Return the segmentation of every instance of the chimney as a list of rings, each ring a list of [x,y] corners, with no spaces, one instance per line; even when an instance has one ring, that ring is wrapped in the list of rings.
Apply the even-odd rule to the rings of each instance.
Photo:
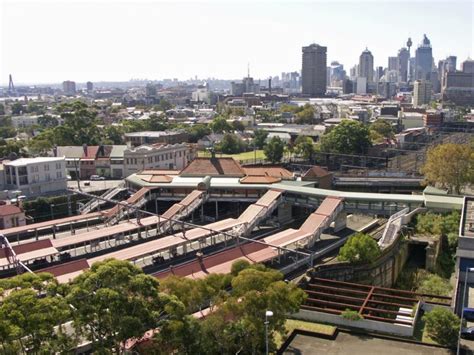
[[[87,144],[84,143],[83,146],[83,152],[85,157],[87,157],[87,154],[88,148]]]
[[[54,157],[57,157],[58,153],[57,145],[54,145],[53,149],[53,153]]]
[[[272,88],[271,83],[272,81],[271,76],[268,80],[269,95],[270,94],[271,96]]]

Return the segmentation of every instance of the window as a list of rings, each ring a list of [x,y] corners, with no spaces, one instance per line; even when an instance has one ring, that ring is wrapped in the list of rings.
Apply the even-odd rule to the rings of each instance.
[[[47,164],[45,165],[44,166],[44,171],[49,171],[49,165]]]
[[[51,179],[50,174],[48,173],[46,174],[45,175],[46,181],[50,181]]]
[[[56,169],[59,169],[57,170],[61,169],[61,163],[56,163]]]
[[[62,172],[60,171],[59,170],[56,174],[56,175],[58,179],[62,178]]]

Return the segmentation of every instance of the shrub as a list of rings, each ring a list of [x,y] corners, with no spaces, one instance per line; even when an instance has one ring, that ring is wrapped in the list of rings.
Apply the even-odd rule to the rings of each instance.
[[[362,319],[362,316],[356,311],[350,309],[346,309],[341,313],[341,317],[347,320],[353,321],[357,321]]]

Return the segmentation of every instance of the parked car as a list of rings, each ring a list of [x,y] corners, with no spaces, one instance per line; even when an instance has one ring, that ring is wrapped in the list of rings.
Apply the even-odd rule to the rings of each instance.
[[[90,178],[91,181],[96,181],[105,180],[105,177],[104,177],[97,175],[91,175]]]
[[[474,321],[474,308],[467,308],[467,307],[463,309],[463,318],[467,320],[468,321]]]
[[[474,340],[474,327],[468,327],[466,328],[462,328],[461,333],[461,338],[470,340]]]

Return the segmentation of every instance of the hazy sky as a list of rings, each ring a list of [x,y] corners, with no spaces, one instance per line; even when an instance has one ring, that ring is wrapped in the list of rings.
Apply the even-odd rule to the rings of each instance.
[[[328,61],[337,60],[344,64],[347,71],[356,63],[361,52],[367,46],[373,53],[376,65],[387,66],[388,56],[396,54],[411,35],[413,41],[412,54],[426,32],[431,41],[435,60],[457,54],[459,63],[474,53],[474,0],[438,1],[289,1],[242,0],[238,1],[125,1],[91,0],[75,1],[44,1],[0,0],[0,83],[6,83],[10,72],[16,83],[50,83],[71,80],[78,82],[106,80],[115,81],[137,78],[157,79],[170,78],[187,79],[196,75],[201,78],[213,77],[227,79],[237,79],[246,75],[248,61],[252,77],[261,78],[301,69],[301,47],[314,42],[328,47]]]

